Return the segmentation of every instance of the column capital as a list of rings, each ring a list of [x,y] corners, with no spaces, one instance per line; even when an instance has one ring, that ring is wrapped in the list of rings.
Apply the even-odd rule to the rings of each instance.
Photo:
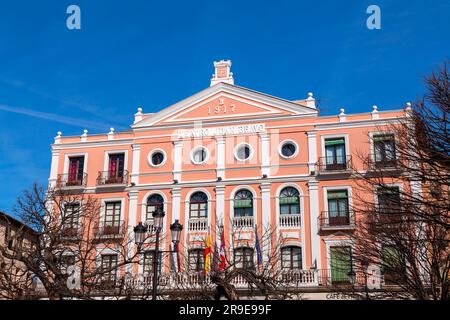
[[[223,193],[225,190],[225,186],[223,185],[217,185],[216,187],[215,185],[215,189],[214,187],[216,193]]]
[[[178,139],[174,140],[172,142],[174,146],[181,146],[183,141],[184,140]]]
[[[311,181],[307,182],[307,184],[310,190],[314,189],[318,189],[319,182],[317,181]]]
[[[270,192],[271,188],[271,183],[269,182],[263,182],[260,184],[260,188],[262,192]]]
[[[137,150],[135,151],[140,150],[141,146],[140,144],[132,144],[132,148],[134,152],[134,150]]]
[[[309,137],[313,138],[316,137],[317,133],[317,131],[308,131],[306,132],[309,139]]]
[[[172,188],[172,190],[170,191],[173,197],[174,196],[181,196],[181,187],[175,187],[177,188]]]
[[[128,193],[128,195],[131,201],[132,198],[136,198],[137,199],[139,192],[140,191],[134,190],[130,190]]]
[[[225,136],[223,135],[218,135],[214,136],[215,140],[219,143],[224,143],[225,141]]]

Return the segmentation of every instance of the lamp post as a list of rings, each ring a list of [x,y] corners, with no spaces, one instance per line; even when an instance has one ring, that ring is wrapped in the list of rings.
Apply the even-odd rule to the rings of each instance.
[[[177,219],[170,227],[172,235],[172,241],[174,244],[175,250],[161,251],[159,249],[159,241],[160,233],[162,229],[165,215],[164,211],[159,208],[153,212],[153,228],[155,232],[156,239],[155,240],[155,247],[153,261],[153,270],[152,293],[152,300],[156,300],[157,293],[159,258],[160,253],[167,253],[178,252],[178,246],[181,232],[183,227]],[[138,253],[142,253],[142,245],[145,238],[145,234],[147,231],[149,229],[140,222],[137,226],[134,227],[135,237],[135,242],[138,247]]]
[[[368,290],[368,273],[367,275],[369,263],[367,260],[363,259],[361,262],[361,264],[364,270],[365,288],[365,294],[366,300],[370,300],[370,298]]]

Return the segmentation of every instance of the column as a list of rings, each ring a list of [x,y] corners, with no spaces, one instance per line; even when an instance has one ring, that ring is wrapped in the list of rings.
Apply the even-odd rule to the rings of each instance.
[[[311,132],[307,132],[308,140],[308,154],[309,156],[308,161],[309,173],[315,172],[316,168],[315,168],[317,161],[317,140],[316,131],[309,131]]]
[[[269,139],[270,141],[269,135],[265,132],[261,132],[260,134],[261,154],[261,176],[265,175],[269,176],[270,174],[270,156]]]
[[[177,219],[180,220],[181,200],[181,188],[179,187],[175,187],[177,188],[173,188],[171,192],[172,194],[172,221],[171,223]],[[181,220],[180,223],[182,223]]]
[[[140,144],[133,144],[132,147],[132,166],[131,179],[131,183],[134,183],[136,186],[139,182],[140,160]]]
[[[308,182],[309,194],[310,219],[311,249],[311,258],[313,265],[315,260],[317,269],[321,269],[320,248],[320,237],[318,233],[318,228],[319,206],[319,196],[318,183],[319,182],[315,181]]]
[[[49,187],[53,188],[54,186],[55,188],[57,178],[59,161],[60,151],[58,150],[54,150],[53,148],[52,152],[51,165],[49,181]]]
[[[174,156],[173,163],[174,161],[173,174],[174,174],[173,178],[174,180],[178,180],[178,182],[181,182],[181,178],[182,160],[182,141],[180,140],[175,140],[177,141],[173,141],[174,147]]]
[[[270,217],[271,213],[271,183],[263,183],[260,185],[261,193],[261,205],[262,219],[261,223],[263,235],[265,235],[265,239],[260,239],[260,241],[263,253],[263,260],[268,261],[270,257],[269,256],[272,238],[272,234],[266,233],[271,231]]]
[[[218,178],[224,179],[225,177],[225,138],[222,136],[216,136],[216,140],[217,160],[217,169],[216,167],[217,178],[220,179]]]
[[[127,242],[128,240],[127,247],[127,255],[129,259],[134,255],[135,249],[135,245],[133,228],[137,225],[136,219],[137,215],[138,205],[138,191],[129,191],[129,198],[128,227],[128,231],[127,233],[128,237]],[[132,274],[133,263],[131,263],[126,265],[126,271]]]

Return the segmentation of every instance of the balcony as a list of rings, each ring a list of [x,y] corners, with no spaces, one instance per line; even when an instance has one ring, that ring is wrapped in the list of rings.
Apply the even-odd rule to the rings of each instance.
[[[206,288],[212,285],[212,282],[209,274],[205,274],[202,272],[179,272],[177,273],[163,273],[158,278],[158,286],[163,287],[166,289],[191,289]],[[274,275],[274,278],[281,283],[283,287],[313,287],[318,286],[318,281],[319,279],[317,270],[289,270],[287,271],[282,271]],[[131,287],[141,289],[150,288],[152,283],[153,278],[152,275],[142,274],[138,274],[127,278],[126,280],[121,282]],[[242,275],[238,275],[229,282],[232,284],[238,289],[248,289],[249,283]]]
[[[253,228],[254,226],[254,220],[253,216],[245,216],[241,217],[234,217],[233,220],[232,224],[235,229],[246,229]]]
[[[74,189],[82,189],[86,187],[87,179],[87,173],[84,173],[80,175],[66,174],[58,174],[56,184],[57,188]]]
[[[119,174],[116,172],[104,171],[100,171],[98,174],[97,181],[97,185],[100,186],[126,186],[128,183],[128,177],[129,175],[127,170],[123,170],[123,174]]]
[[[81,230],[80,226],[76,225],[63,225],[60,232],[61,238],[67,241],[77,241],[81,239]]]
[[[118,240],[123,239],[126,233],[127,227],[127,225],[123,222],[125,221],[115,221],[114,223],[110,222],[106,223],[106,222],[101,223],[100,225],[96,227],[94,233],[94,237],[95,239],[104,240]]]
[[[344,156],[340,157],[323,157],[319,158],[319,162],[317,164],[319,174],[346,174],[351,173],[352,157],[350,156]]]
[[[279,218],[279,223],[281,228],[297,228],[301,226],[301,215],[297,214],[281,214]]]
[[[207,231],[208,229],[208,218],[190,218],[188,221],[188,231],[195,232],[200,232]]]
[[[330,212],[324,210],[319,217],[318,222],[319,230],[323,231],[334,230],[351,230],[355,229],[355,217],[354,212],[350,211],[345,215],[333,217],[330,217]]]
[[[401,159],[400,159],[396,157],[392,159],[386,158],[378,159],[377,160],[375,155],[371,154],[369,158],[366,160],[366,164],[365,165],[368,172],[376,172],[383,171],[381,172],[390,171],[400,171],[402,163],[401,164]]]

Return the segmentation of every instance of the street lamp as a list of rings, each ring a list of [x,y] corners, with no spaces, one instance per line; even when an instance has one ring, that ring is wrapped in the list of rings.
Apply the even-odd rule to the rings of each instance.
[[[147,233],[148,228],[141,223],[140,221],[138,225],[134,227],[135,243],[137,244],[138,248],[138,252],[141,252],[142,244],[144,242],[146,231]]]
[[[348,273],[347,275],[349,276],[350,282],[352,286],[353,288],[356,282],[356,274],[354,270],[352,268]]]
[[[174,223],[170,226],[172,242],[173,242],[175,247],[177,247],[180,240],[180,237],[183,226],[180,224],[178,219],[176,219]]]
[[[365,292],[366,300],[369,300],[370,298],[368,290],[368,270],[369,262],[365,259],[364,258],[361,262],[361,264],[363,268],[364,272],[365,286]]]
[[[153,212],[153,228],[155,231],[156,240],[155,238],[155,247],[153,261],[153,270],[152,293],[152,299],[156,301],[157,293],[159,257],[161,253],[169,253],[178,252],[178,246],[180,239],[181,232],[183,227],[177,219],[170,227],[172,237],[172,241],[175,247],[175,250],[161,251],[159,249],[160,233],[162,229],[165,215],[164,211],[159,208]],[[142,245],[145,238],[145,234],[149,229],[140,222],[137,226],[134,227],[135,237],[135,242],[138,247],[138,253],[142,253]]]

